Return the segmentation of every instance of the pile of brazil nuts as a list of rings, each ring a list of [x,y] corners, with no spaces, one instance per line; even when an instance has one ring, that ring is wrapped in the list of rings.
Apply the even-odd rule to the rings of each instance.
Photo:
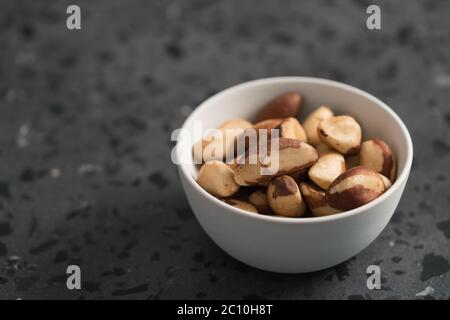
[[[208,157],[202,152],[197,159],[202,163],[197,176],[197,183],[205,190],[222,201],[232,206],[255,213],[288,217],[314,217],[332,215],[359,207],[370,202],[378,197],[390,187],[396,178],[396,166],[393,152],[387,143],[379,139],[372,139],[362,142],[362,129],[358,122],[350,115],[335,115],[329,106],[320,106],[308,115],[301,124],[298,119],[303,100],[302,94],[291,92],[277,97],[261,108],[253,123],[243,119],[234,119],[225,121],[218,130],[239,129],[245,130],[278,129],[279,161],[278,170],[268,175],[261,175],[261,163],[254,164],[230,162],[225,160],[230,158],[230,146],[235,146],[238,135],[225,136],[222,150],[213,150]],[[193,147],[203,150],[214,141],[214,137],[206,137],[196,143]],[[238,156],[235,149],[231,148],[233,158]],[[243,155],[248,157],[248,151]]]

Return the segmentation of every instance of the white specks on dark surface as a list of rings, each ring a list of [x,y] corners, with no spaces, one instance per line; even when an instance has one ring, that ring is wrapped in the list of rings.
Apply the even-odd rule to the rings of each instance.
[[[180,107],[180,114],[184,117],[185,117],[189,116],[193,109],[192,107],[187,105],[184,105]]]
[[[28,123],[26,123],[21,125],[18,131],[17,138],[17,144],[19,148],[24,148],[28,146],[29,142],[29,137],[31,129]]]

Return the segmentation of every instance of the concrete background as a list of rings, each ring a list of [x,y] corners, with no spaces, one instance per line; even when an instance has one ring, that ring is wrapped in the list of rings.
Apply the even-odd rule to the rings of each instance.
[[[30,1],[0,2],[0,299],[82,299],[105,298],[142,299],[223,299],[238,298],[309,299],[424,299],[415,295],[427,288],[429,299],[450,299],[450,141],[449,137],[450,117],[450,2],[446,1],[321,1],[209,1]],[[199,102],[221,89],[251,79],[282,75],[318,76],[342,81],[366,90],[388,103],[403,119],[411,132],[415,149],[414,166],[402,200],[391,222],[377,240],[359,255],[334,268],[306,275],[279,275],[252,269],[232,259],[209,240],[196,221],[187,203],[170,159],[170,134]],[[65,24],[67,4],[78,3],[82,10],[82,31],[67,31]],[[370,31],[365,28],[366,8],[371,2],[380,5],[382,10],[382,30]],[[67,291],[65,270],[68,264],[79,264],[82,270],[83,290]],[[377,263],[381,268],[383,279],[382,290],[370,291],[366,288],[366,266]]]

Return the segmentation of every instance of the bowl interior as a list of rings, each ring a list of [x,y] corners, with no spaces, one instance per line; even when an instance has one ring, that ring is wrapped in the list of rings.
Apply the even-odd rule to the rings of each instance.
[[[190,139],[179,139],[177,148],[178,158],[191,158],[192,145],[193,141],[197,141],[201,138],[202,132],[195,129],[195,122],[200,121],[204,130],[217,127],[226,120],[234,118],[242,118],[252,121],[257,111],[275,96],[291,91],[298,92],[304,96],[304,102],[300,114],[300,122],[312,111],[321,105],[328,105],[336,115],[343,114],[351,115],[360,123],[363,133],[363,140],[374,138],[380,138],[387,142],[393,150],[397,163],[397,177],[400,177],[405,169],[411,165],[412,153],[412,147],[408,131],[398,116],[381,101],[359,89],[333,81],[314,78],[287,77],[283,78],[272,78],[253,81],[232,87],[217,94],[202,103],[189,117],[182,127],[191,134]],[[197,172],[197,167],[187,161],[182,161],[182,170],[189,176],[195,179]]]

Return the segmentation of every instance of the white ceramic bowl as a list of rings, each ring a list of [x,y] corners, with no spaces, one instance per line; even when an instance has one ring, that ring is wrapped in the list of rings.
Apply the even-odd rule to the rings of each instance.
[[[396,182],[382,196],[363,206],[350,211],[331,216],[308,218],[288,218],[255,214],[235,208],[220,201],[203,190],[195,181],[197,170],[193,164],[183,163],[178,165],[178,172],[186,195],[194,214],[205,231],[216,244],[233,257],[249,265],[265,270],[286,273],[300,273],[316,271],[337,265],[357,254],[371,243],[387,225],[399,202],[409,175],[413,156],[413,149],[409,132],[400,118],[384,103],[370,94],[348,85],[333,81],[315,78],[301,77],[281,77],[257,80],[237,85],[214,95],[196,108],[184,123],[183,128],[194,133],[194,120],[200,120],[205,128],[216,127],[225,120],[238,117],[249,119],[267,102],[276,96],[289,91],[300,92],[305,98],[301,113],[301,119],[315,108],[323,104],[331,107],[335,114],[348,114],[354,116],[363,127],[363,139],[378,137],[386,141],[394,151],[397,160],[398,172]],[[182,139],[178,141],[175,152],[177,159],[191,157],[191,140]],[[201,135],[197,133],[193,140],[198,140]]]

